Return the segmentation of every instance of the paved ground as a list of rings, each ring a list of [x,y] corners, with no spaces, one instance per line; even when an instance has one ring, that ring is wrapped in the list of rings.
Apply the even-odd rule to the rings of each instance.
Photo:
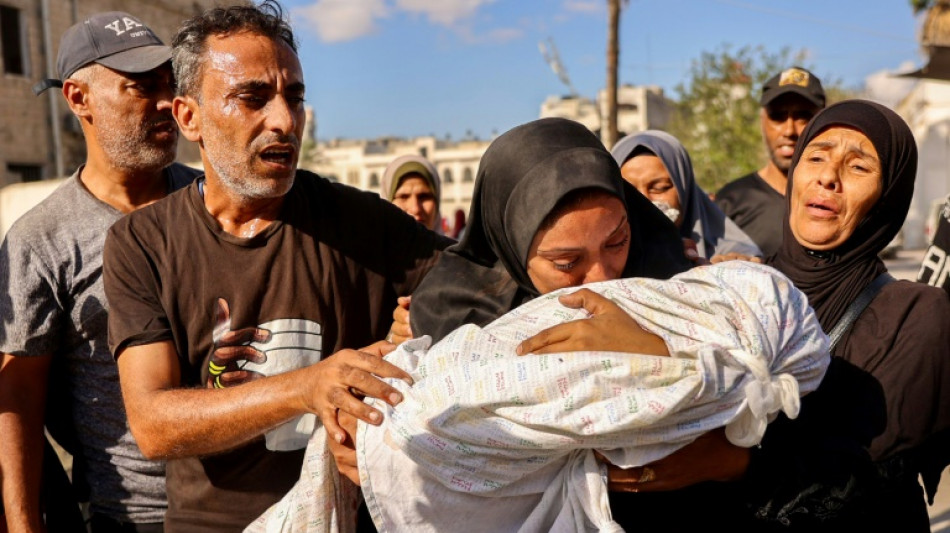
[[[950,533],[950,469],[944,471],[934,504],[929,509],[931,519],[931,532],[936,533]],[[924,249],[919,250],[900,250],[895,258],[885,260],[890,273],[898,279],[915,279],[924,253]]]

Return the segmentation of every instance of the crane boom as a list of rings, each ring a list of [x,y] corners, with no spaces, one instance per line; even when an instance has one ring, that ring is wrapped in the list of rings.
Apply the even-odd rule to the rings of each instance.
[[[553,40],[549,37],[547,40],[547,44],[543,41],[539,41],[538,46],[541,53],[544,59],[559,79],[569,89],[571,97],[576,97],[578,94],[569,77],[567,72],[562,63],[557,49]]]

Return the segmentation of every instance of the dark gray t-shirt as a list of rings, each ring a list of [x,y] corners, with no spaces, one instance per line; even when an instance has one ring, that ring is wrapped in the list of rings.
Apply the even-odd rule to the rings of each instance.
[[[756,171],[727,184],[716,193],[715,201],[722,211],[740,227],[758,246],[766,259],[776,253],[782,244],[784,223],[787,211],[785,196],[769,185]]]
[[[144,459],[129,430],[118,382],[117,367],[107,345],[107,309],[102,280],[102,253],[106,232],[124,214],[94,197],[78,179],[81,168],[42,202],[22,216],[8,231],[0,251],[0,350],[18,356],[52,355],[53,359],[47,409],[47,425],[51,433],[74,454],[74,480],[82,493],[87,488],[91,510],[124,521],[145,523],[162,522],[166,507],[164,464]],[[198,172],[177,164],[165,171],[170,190],[179,189],[194,179]]]

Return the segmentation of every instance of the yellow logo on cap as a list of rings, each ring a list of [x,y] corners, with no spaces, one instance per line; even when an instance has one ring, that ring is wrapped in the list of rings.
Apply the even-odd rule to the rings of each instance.
[[[803,87],[807,87],[809,79],[809,72],[795,68],[791,68],[782,72],[779,81],[779,86],[790,85],[797,85]]]

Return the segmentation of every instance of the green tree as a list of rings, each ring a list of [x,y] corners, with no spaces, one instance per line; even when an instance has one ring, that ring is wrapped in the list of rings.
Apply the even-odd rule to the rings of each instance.
[[[752,47],[746,46],[734,51],[727,43],[714,52],[704,52],[692,65],[686,82],[678,85],[675,89],[677,99],[668,128],[684,145],[690,153],[698,183],[707,192],[713,193],[729,181],[762,167],[766,162],[767,155],[761,134],[759,114],[761,87],[771,77],[785,68],[795,65],[815,70],[805,62],[805,50],[793,51],[787,48],[775,53],[768,52],[763,46]],[[830,103],[854,95],[855,91],[843,88],[840,81],[821,79]]]

